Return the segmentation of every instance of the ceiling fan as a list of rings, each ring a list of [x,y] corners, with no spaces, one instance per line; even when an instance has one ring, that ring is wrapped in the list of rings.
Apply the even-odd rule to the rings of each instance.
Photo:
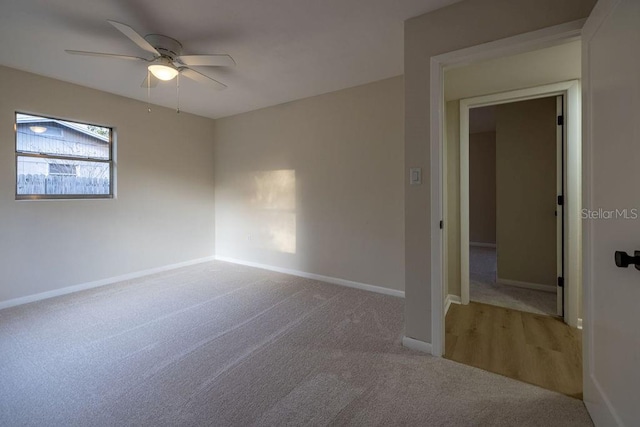
[[[218,90],[228,88],[224,84],[190,67],[208,66],[212,67],[225,66],[234,66],[235,62],[231,56],[224,54],[194,55],[182,55],[182,44],[173,38],[158,34],[150,34],[143,37],[129,26],[109,19],[108,22],[147,53],[152,55],[151,60],[144,57],[105,53],[71,50],[64,50],[69,54],[148,62],[148,67],[150,79],[145,78],[141,87],[156,87],[158,80],[167,81],[174,79],[178,74]]]

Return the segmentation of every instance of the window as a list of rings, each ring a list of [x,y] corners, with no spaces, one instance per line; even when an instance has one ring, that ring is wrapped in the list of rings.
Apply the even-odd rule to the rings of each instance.
[[[15,129],[16,133],[16,199],[64,198],[109,198],[113,196],[113,132],[111,128],[61,120],[52,118],[16,113]]]
[[[49,164],[49,175],[61,175],[76,176],[77,174],[76,170],[77,166],[72,164],[55,164],[51,163],[53,164]]]

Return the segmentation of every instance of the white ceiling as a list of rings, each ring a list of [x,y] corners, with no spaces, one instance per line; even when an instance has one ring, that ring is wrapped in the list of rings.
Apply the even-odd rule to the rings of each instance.
[[[12,0],[3,2],[0,17],[0,64],[145,101],[147,90],[139,86],[146,75],[146,64],[108,59],[72,56],[65,53],[63,49],[69,49],[140,55],[142,51],[105,21],[109,19],[129,24],[141,34],[158,33],[178,39],[189,54],[229,53],[238,64],[234,69],[201,69],[230,87],[219,93],[186,79],[180,79],[181,110],[213,118],[222,117],[400,75],[403,71],[403,20],[454,3],[459,0],[81,0]],[[177,105],[175,83],[171,82],[152,90],[151,102],[173,108]]]

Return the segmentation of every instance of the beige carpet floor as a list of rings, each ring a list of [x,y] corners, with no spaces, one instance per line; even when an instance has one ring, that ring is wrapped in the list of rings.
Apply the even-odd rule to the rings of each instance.
[[[120,426],[131,425],[298,426],[302,425],[539,426],[583,426],[591,423],[582,401],[454,362],[402,348],[404,300],[396,298],[220,262],[212,262],[0,311],[0,426],[37,425]]]
[[[496,283],[497,260],[495,248],[490,248],[471,246],[469,255],[470,283],[470,300],[531,313],[557,316],[557,309],[556,294],[537,290],[523,288]]]

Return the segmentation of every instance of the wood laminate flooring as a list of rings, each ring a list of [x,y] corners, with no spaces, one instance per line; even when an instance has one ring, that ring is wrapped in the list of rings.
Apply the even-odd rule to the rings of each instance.
[[[577,398],[582,400],[582,348],[581,331],[565,324],[559,318],[514,310],[475,302],[465,305],[452,304],[446,316],[446,339],[445,358],[489,371],[555,391]]]

